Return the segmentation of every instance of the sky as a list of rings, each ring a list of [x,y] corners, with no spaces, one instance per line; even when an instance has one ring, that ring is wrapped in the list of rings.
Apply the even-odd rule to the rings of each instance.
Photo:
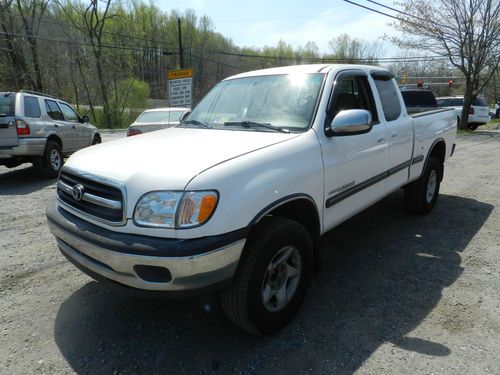
[[[286,1],[282,0],[182,0],[156,0],[155,4],[164,11],[193,9],[198,16],[207,15],[213,21],[215,30],[233,41],[239,47],[253,47],[276,46],[280,38],[295,48],[300,45],[304,46],[309,41],[315,41],[319,48],[321,53],[331,53],[328,43],[331,39],[343,33],[371,42],[379,40],[385,34],[394,35],[396,31],[388,25],[391,19],[340,0],[310,0],[304,1],[290,0]],[[384,42],[381,56],[396,56],[398,52],[397,48],[388,42]],[[357,3],[372,7],[376,7],[364,0],[356,0]],[[392,6],[394,2],[385,0],[377,1],[386,5]]]

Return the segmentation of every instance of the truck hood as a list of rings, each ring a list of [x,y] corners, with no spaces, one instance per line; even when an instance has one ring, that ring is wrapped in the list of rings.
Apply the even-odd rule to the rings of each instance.
[[[69,158],[65,165],[84,172],[125,183],[128,192],[134,195],[160,189],[183,190],[191,179],[210,167],[241,155],[297,137],[300,134],[217,129],[170,128],[97,145],[79,151]]]

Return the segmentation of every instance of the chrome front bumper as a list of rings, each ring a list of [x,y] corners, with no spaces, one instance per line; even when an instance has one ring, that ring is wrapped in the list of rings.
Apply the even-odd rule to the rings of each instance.
[[[60,208],[49,205],[47,213],[49,228],[56,238],[59,247],[63,254],[76,265],[91,275],[95,274],[123,285],[142,290],[151,291],[180,292],[207,288],[231,279],[234,275],[245,243],[245,239],[241,239],[216,249],[207,252],[186,256],[163,256],[141,255],[128,252],[124,245],[123,252],[114,251],[81,238],[72,228],[71,232],[61,224],[62,217],[54,217],[59,212]],[[166,270],[169,275],[169,280],[157,281],[148,280],[138,269],[148,268]],[[127,246],[134,247],[134,241]]]

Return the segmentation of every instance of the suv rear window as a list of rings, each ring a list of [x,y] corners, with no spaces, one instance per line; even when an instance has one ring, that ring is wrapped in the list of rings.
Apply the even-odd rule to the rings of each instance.
[[[47,113],[51,119],[64,121],[65,120],[63,114],[60,109],[56,102],[51,100],[45,100],[45,105]]]
[[[488,106],[487,101],[482,97],[477,97],[472,103],[472,105],[479,106]]]
[[[0,94],[0,117],[10,117],[14,116],[15,108],[15,94]]]
[[[28,96],[24,97],[24,116],[27,117],[34,118],[38,118],[41,116],[41,112],[38,98],[34,97],[33,97]]]

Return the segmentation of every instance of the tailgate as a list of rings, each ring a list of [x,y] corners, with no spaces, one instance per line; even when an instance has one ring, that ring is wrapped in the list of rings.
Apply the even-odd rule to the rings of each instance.
[[[15,124],[14,112],[15,104],[15,94],[0,93],[0,148],[13,147],[18,145],[18,141],[17,130]]]

